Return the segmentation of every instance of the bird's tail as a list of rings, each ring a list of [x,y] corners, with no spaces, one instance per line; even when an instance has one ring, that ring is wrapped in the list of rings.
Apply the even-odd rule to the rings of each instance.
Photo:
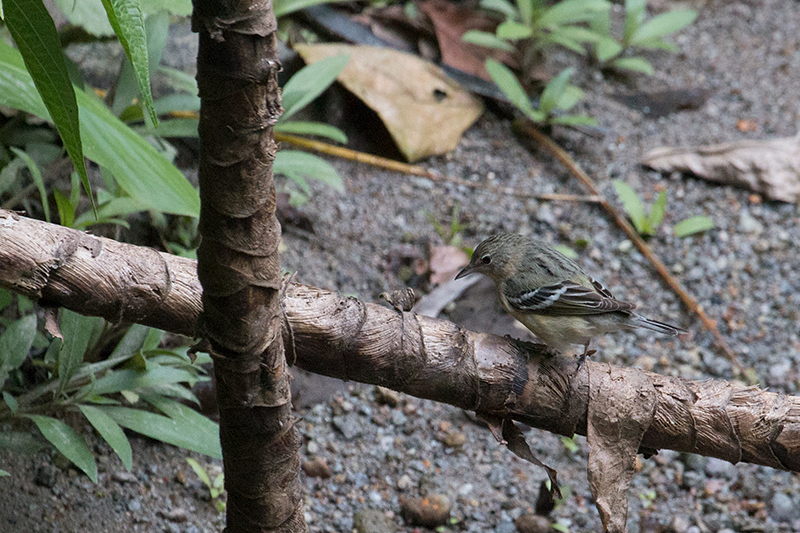
[[[670,336],[676,336],[682,333],[686,333],[687,331],[681,328],[647,318],[637,314],[633,314],[632,319],[634,319],[628,323],[634,327],[639,327]]]

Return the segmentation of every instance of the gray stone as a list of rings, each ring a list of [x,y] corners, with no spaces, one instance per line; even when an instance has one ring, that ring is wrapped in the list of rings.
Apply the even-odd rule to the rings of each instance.
[[[394,533],[397,529],[397,525],[382,511],[376,509],[364,508],[354,514],[353,519],[353,528],[358,533]]]

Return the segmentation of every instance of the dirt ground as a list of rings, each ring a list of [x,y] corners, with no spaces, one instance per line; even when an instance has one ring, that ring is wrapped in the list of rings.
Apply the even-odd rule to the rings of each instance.
[[[668,194],[665,222],[649,244],[714,319],[745,366],[755,368],[763,388],[794,395],[800,388],[800,279],[796,274],[800,251],[800,207],[764,200],[744,191],[681,175],[664,176],[640,167],[640,157],[652,148],[795,136],[800,119],[800,11],[798,2],[768,0],[735,2],[657,2],[666,7],[692,6],[700,12],[697,22],[674,38],[681,52],[648,54],[657,72],[652,78],[612,79],[587,66],[572,81],[587,91],[586,112],[598,120],[606,135],[599,139],[559,128],[553,135],[598,183],[608,198],[616,198],[610,179],[623,179],[650,203],[662,187]],[[553,243],[572,245],[583,238],[590,244],[579,252],[579,262],[620,298],[637,303],[645,315],[689,329],[692,339],[679,341],[643,334],[619,334],[596,340],[596,359],[691,379],[732,379],[731,365],[714,349],[712,337],[660,281],[645,260],[595,204],[524,199],[456,185],[442,185],[331,158],[347,184],[344,195],[315,184],[313,199],[302,208],[314,222],[314,235],[286,227],[283,267],[298,271],[299,281],[378,302],[379,293],[403,286],[398,275],[403,258],[427,257],[429,245],[443,244],[429,217],[448,224],[457,205],[468,246],[497,231],[519,231]],[[426,531],[402,525],[399,497],[442,494],[452,503],[450,531],[513,533],[515,519],[534,508],[545,473],[502,448],[467,412],[401,395],[393,408],[367,385],[297,381],[307,384],[299,411],[303,461],[326,462],[330,478],[304,476],[307,519],[311,532],[349,532],[367,509],[378,510],[391,522],[371,531]],[[0,452],[0,467],[12,474],[0,480],[0,531],[162,531],[191,532],[221,531],[224,520],[184,459],[191,456],[212,470],[221,468],[217,461],[132,435],[135,468],[129,473],[88,427],[82,429],[100,458],[98,486],[49,451],[21,457]],[[765,468],[664,451],[640,464],[629,494],[629,531],[691,533],[746,531],[800,532],[800,476]],[[455,152],[423,163],[450,176],[538,193],[586,193],[546,151],[514,138],[507,121],[489,112],[470,129]],[[548,517],[569,532],[602,530],[586,484],[586,439],[564,442],[560,438],[534,429],[527,436],[541,460],[555,468],[569,495]],[[501,313],[486,285],[478,284],[448,311],[448,317],[473,329],[530,338]],[[708,89],[709,97],[701,106],[656,118],[622,104],[616,95],[681,88]],[[713,218],[716,228],[700,236],[678,239],[671,230],[678,221],[700,214]],[[576,58],[557,53],[550,58],[553,72]]]

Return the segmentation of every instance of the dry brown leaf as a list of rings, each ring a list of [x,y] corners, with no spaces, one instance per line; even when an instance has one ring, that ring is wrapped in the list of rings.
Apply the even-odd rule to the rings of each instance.
[[[469,263],[469,258],[464,251],[454,246],[432,246],[430,250],[429,264],[431,273],[430,278],[430,282],[434,285],[438,285],[454,278],[458,271]]]
[[[706,146],[683,148],[660,147],[643,156],[642,164],[661,172],[690,172],[704,179],[718,183],[746,188],[770,199],[796,203],[800,201],[800,136],[760,141],[743,141]]]
[[[655,416],[656,394],[654,387],[638,370],[608,366],[604,370],[591,372],[589,378],[589,400],[587,418],[587,441],[590,447],[588,462],[588,478],[591,491],[597,505],[605,531],[612,533],[625,533],[627,514],[627,492],[633,477],[636,456],[644,434]]]
[[[463,133],[484,111],[481,102],[450,79],[437,67],[412,55],[385,48],[339,44],[297,45],[294,47],[308,64],[334,55],[347,54],[351,59],[338,78],[341,83],[378,114],[401,151],[410,162],[429,156],[443,154],[455,148]]]

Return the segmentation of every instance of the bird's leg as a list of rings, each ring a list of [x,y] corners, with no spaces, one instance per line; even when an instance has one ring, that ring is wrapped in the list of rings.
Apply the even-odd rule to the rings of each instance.
[[[583,353],[579,355],[579,358],[577,366],[578,371],[581,369],[587,358],[597,352],[594,350],[590,350],[588,349],[590,342],[590,340],[584,344],[584,349]]]

